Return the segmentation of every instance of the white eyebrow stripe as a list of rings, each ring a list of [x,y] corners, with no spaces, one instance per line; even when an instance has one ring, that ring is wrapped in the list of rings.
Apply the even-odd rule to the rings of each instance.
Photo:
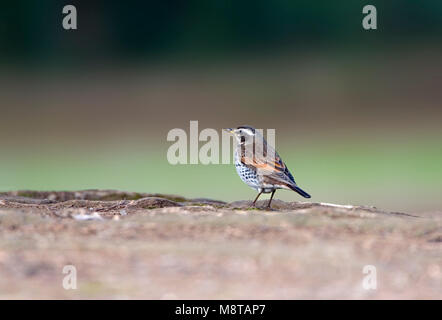
[[[253,135],[254,134],[252,130],[248,129],[242,129],[244,128],[240,129],[241,130],[249,135]]]

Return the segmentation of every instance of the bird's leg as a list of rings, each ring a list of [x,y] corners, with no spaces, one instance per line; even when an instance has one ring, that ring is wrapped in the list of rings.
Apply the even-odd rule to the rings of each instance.
[[[256,202],[261,194],[262,194],[263,191],[261,191],[261,193],[260,191],[253,202],[253,206],[257,205],[256,204]]]
[[[271,202],[276,191],[276,189],[274,190],[273,191],[271,195],[270,199],[267,206],[268,209],[271,209]]]

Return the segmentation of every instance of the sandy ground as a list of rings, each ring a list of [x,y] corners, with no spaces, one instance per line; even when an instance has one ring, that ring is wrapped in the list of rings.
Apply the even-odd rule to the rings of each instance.
[[[375,208],[335,206],[320,204],[274,201],[274,211],[264,211],[265,201],[260,202],[257,209],[249,208],[250,202],[242,201],[229,204],[206,199],[186,199],[175,196],[94,190],[77,192],[12,192],[0,194],[0,298],[49,299],[109,299],[292,299],[321,298],[368,299],[442,299],[442,211],[415,216],[379,210]],[[73,273],[62,273],[66,264],[76,267],[77,289],[63,289],[63,279]],[[366,265],[374,266],[377,273],[362,273]],[[364,289],[363,282],[373,284],[373,278],[376,282],[376,289]]]

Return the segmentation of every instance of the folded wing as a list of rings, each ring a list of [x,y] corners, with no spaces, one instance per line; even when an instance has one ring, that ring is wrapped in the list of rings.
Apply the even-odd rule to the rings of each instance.
[[[288,187],[291,186],[296,186],[296,182],[283,161],[275,150],[263,140],[263,144],[254,144],[254,150],[242,150],[241,155],[241,162],[247,166],[251,167],[253,169],[259,170],[265,181],[265,179],[274,184],[280,184]]]

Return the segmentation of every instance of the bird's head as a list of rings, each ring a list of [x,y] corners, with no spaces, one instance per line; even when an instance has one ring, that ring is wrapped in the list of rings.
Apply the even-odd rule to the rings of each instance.
[[[234,135],[239,142],[244,141],[251,139],[253,142],[253,139],[256,133],[256,131],[253,127],[247,126],[240,126],[237,128],[232,128],[222,129],[229,133],[234,134]]]

